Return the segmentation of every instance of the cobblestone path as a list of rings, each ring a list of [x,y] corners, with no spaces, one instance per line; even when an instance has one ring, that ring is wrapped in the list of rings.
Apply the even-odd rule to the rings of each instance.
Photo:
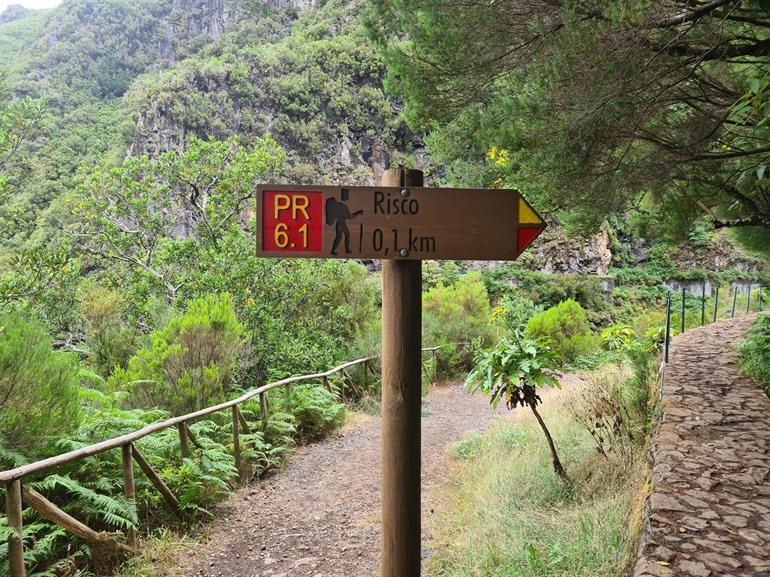
[[[661,423],[653,442],[653,492],[647,504],[647,516],[640,546],[640,557],[634,572],[635,577],[669,576],[722,577],[770,576],[770,401],[756,384],[739,374],[735,345],[750,327],[752,316],[717,323],[689,331],[675,338],[663,387]]]

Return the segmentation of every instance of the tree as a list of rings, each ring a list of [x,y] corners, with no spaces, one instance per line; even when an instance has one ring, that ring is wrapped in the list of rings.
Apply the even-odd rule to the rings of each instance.
[[[557,212],[585,230],[595,229],[610,212],[638,208],[652,211],[672,226],[682,228],[705,213],[716,227],[770,226],[770,69],[770,21],[765,0],[641,1],[558,0],[447,3],[439,0],[377,0],[368,14],[368,24],[390,67],[388,86],[405,97],[411,125],[432,129],[432,147],[449,165],[450,175],[469,177],[463,166],[489,155],[491,163],[481,177],[488,183],[517,186],[538,199],[542,207]]]
[[[63,434],[77,427],[80,414],[80,407],[78,397],[80,385],[78,361],[73,354],[53,352],[50,338],[42,325],[27,320],[17,315],[0,315],[0,435],[9,447],[34,447],[37,442]]]
[[[73,204],[72,214],[83,219],[71,227],[70,233],[86,251],[99,257],[126,264],[163,286],[171,300],[184,284],[186,275],[178,266],[179,250],[216,246],[222,237],[232,226],[237,225],[258,182],[262,182],[280,168],[284,153],[270,137],[266,135],[247,150],[236,137],[223,141],[191,139],[185,150],[164,153],[156,160],[145,156],[128,158],[119,168],[99,168],[84,176]],[[184,247],[186,241],[191,241],[193,246]]]
[[[41,101],[28,98],[12,98],[5,76],[0,71],[0,182],[7,164],[18,151],[21,146],[34,132],[39,127],[43,114],[43,105]]]
[[[512,339],[501,341],[497,347],[488,351],[482,351],[476,360],[476,365],[466,378],[466,385],[471,393],[481,390],[484,395],[491,395],[490,402],[495,408],[502,398],[510,411],[519,405],[529,407],[534,415],[546,438],[555,472],[563,482],[569,483],[569,478],[561,463],[551,434],[537,408],[542,402],[536,391],[537,387],[558,386],[558,382],[550,372],[552,368],[553,356],[548,346],[541,341],[527,338],[519,331],[515,331]]]
[[[231,380],[244,347],[244,328],[237,320],[230,295],[226,293],[218,296],[210,295],[191,300],[185,313],[172,318],[167,325],[150,335],[150,345],[139,350],[130,360],[126,371],[118,367],[109,381],[119,389],[124,388],[130,392],[134,404],[144,407],[160,407],[178,415],[201,409],[224,400],[232,385]]]

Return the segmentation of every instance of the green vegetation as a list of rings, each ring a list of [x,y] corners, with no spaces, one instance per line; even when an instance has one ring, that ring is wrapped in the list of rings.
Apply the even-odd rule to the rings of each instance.
[[[231,296],[226,293],[218,297],[209,295],[189,301],[186,312],[171,319],[166,326],[149,335],[149,346],[141,349],[130,359],[127,370],[117,368],[110,380],[112,387],[129,392],[131,402],[140,406],[159,407],[177,415],[193,412],[225,400],[230,389],[235,366],[244,350],[244,327],[239,323],[233,310]]]
[[[470,436],[456,445],[455,451],[458,461],[441,497],[446,506],[433,521],[436,528],[435,553],[429,562],[427,574],[435,577],[506,576],[624,576],[634,558],[636,539],[641,523],[645,476],[644,454],[645,436],[650,418],[646,400],[651,396],[649,374],[629,377],[628,371],[611,367],[589,375],[587,383],[570,392],[565,400],[544,403],[542,418],[546,420],[572,481],[569,487],[563,484],[549,465],[553,457],[546,444],[534,442],[538,427],[532,420],[522,418]],[[606,447],[604,453],[597,452],[597,442],[580,421],[594,418],[598,408],[595,399],[602,399],[601,420],[611,425],[631,411],[627,422],[634,431],[633,442],[625,434],[613,437],[612,449]],[[581,399],[591,400],[590,408],[583,406]]]
[[[590,333],[590,327],[585,313],[581,306],[575,301],[569,299],[531,318],[526,325],[526,334],[537,339],[545,339],[551,344],[556,354],[565,362],[571,361],[595,348],[595,340]]]
[[[504,340],[493,350],[481,353],[476,361],[476,365],[465,381],[471,393],[480,391],[486,396],[490,396],[490,403],[495,408],[502,399],[508,409],[514,409],[519,405],[529,407],[541,428],[551,452],[553,469],[561,480],[569,485],[569,478],[559,458],[551,433],[540,415],[537,407],[542,401],[537,392],[537,388],[559,385],[557,381],[550,371],[553,367],[553,356],[548,346],[537,340],[527,339],[520,333],[515,333],[510,341]]]
[[[80,381],[79,368],[76,355],[52,351],[50,339],[44,326],[35,322],[30,322],[17,315],[2,315],[0,322],[0,443],[10,448],[28,447],[37,440],[65,435],[77,426],[80,415],[78,396]]]
[[[770,396],[770,316],[765,315],[758,318],[744,340],[739,347],[741,355],[740,362],[743,372],[756,380],[759,385],[764,388],[765,392]]]
[[[434,0],[375,1],[368,13],[369,28],[388,64],[388,86],[407,100],[406,112],[413,127],[429,129],[432,152],[450,166],[450,177],[465,184],[513,185],[529,194],[543,209],[556,210],[574,229],[597,230],[611,213],[621,214],[628,210],[653,218],[658,231],[669,230],[684,238],[707,222],[709,227],[770,226],[767,165],[770,111],[765,6],[760,0],[748,0],[734,4],[715,2],[702,6],[628,1],[544,3],[523,11],[516,4],[476,3],[450,6]]]
[[[423,294],[423,311],[424,319],[423,340],[435,346],[441,346],[439,370],[444,374],[451,374],[466,368],[469,362],[468,351],[475,347],[487,345],[491,342],[492,332],[489,324],[490,312],[490,304],[486,289],[479,273],[469,273],[458,278],[454,284],[445,285],[441,282]]]
[[[606,293],[599,278],[540,272],[584,267],[549,268],[551,242],[517,261],[479,270],[479,263],[425,262],[423,344],[440,347],[436,366],[426,356],[424,372],[449,380],[472,370],[469,383],[511,406],[528,404],[549,442],[536,442],[529,424],[473,437],[457,449],[470,480],[478,481],[477,496],[460,480],[457,503],[482,499],[479,516],[461,511],[446,525],[472,540],[478,531],[490,548],[464,549],[458,543],[434,560],[442,575],[508,574],[618,575],[632,536],[622,525],[631,508],[638,454],[649,429],[651,356],[662,344],[666,281],[712,281],[721,287],[719,317],[731,310],[730,282],[768,278],[767,201],[768,75],[759,4],[749,0],[696,17],[684,32],[651,4],[622,2],[539,4],[527,15],[507,5],[491,3],[452,7],[428,0],[381,2],[330,0],[302,10],[247,0],[70,0],[49,11],[7,10],[0,19],[0,468],[9,468],[91,444],[224,400],[288,375],[325,370],[341,361],[378,353],[381,297],[378,274],[357,262],[256,258],[253,190],[262,182],[370,184],[373,166],[422,166],[431,184],[519,186],[558,229],[606,232],[596,252],[618,288]],[[178,522],[143,476],[137,476],[137,502],[125,501],[118,452],[101,454],[24,481],[98,531],[139,529],[141,538],[169,529],[182,534],[208,518],[213,505],[239,485],[280,466],[293,445],[323,438],[344,423],[349,407],[376,413],[380,383],[360,367],[330,379],[272,391],[266,420],[257,400],[241,406],[251,432],[241,436],[243,462],[236,471],[230,416],[222,413],[189,424],[194,438],[189,456],[182,455],[178,430],[167,430],[141,440],[136,446],[180,500],[186,519]],[[24,538],[31,573],[73,575],[114,570],[111,561],[28,510]],[[598,369],[563,423],[546,426],[536,386],[552,383],[551,366],[564,371]],[[759,323],[743,348],[746,371],[765,381],[764,324]],[[701,299],[686,295],[686,327],[700,324]],[[7,521],[0,517],[0,572],[7,572]],[[756,253],[732,258],[733,248],[722,226]],[[569,488],[541,466],[550,458],[559,474],[571,473]],[[699,67],[681,79],[676,71],[706,55]],[[607,365],[633,365],[635,377]],[[521,58],[516,48],[531,40],[531,51]],[[746,311],[746,297],[738,294],[736,312]],[[707,321],[716,303],[706,300]],[[721,38],[720,50],[704,50]]]

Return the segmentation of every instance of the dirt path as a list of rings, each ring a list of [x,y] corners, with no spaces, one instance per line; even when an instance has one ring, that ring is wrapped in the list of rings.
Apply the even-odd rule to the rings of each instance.
[[[178,575],[216,577],[366,577],[375,576],[379,567],[380,418],[371,417],[353,424],[340,436],[299,449],[283,472],[237,495],[227,504],[209,533],[208,541],[195,548],[180,564]],[[492,413],[487,398],[469,395],[457,385],[435,388],[425,402],[422,421],[423,447],[423,519],[427,520],[433,512],[429,497],[431,488],[445,479],[449,464],[446,447],[470,431],[482,429],[506,412]],[[423,543],[431,537],[424,528]]]

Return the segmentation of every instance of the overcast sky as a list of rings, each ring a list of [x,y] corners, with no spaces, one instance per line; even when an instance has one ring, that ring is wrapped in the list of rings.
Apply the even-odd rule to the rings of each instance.
[[[8,5],[15,4],[19,4],[28,8],[33,8],[37,9],[42,8],[48,8],[56,6],[61,3],[62,0],[0,0],[0,14],[4,11]]]

